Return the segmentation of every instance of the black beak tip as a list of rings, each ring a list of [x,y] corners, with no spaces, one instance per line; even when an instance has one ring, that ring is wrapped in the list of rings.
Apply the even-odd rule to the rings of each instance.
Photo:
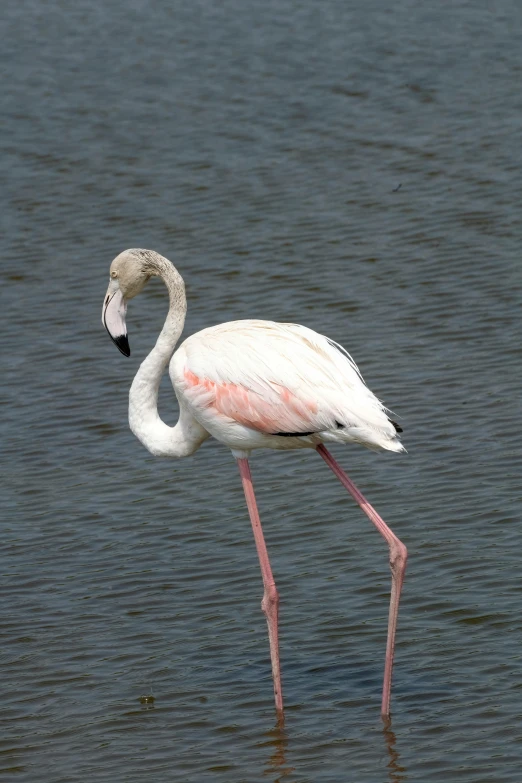
[[[114,342],[122,354],[129,358],[131,353],[127,335],[122,335],[115,338],[112,338]]]

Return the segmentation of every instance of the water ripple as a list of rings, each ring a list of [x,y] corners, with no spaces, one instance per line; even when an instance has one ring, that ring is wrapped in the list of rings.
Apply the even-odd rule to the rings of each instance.
[[[520,14],[515,6],[492,10],[462,1],[441,12],[409,0],[395,5],[279,2],[170,5],[25,2],[7,8],[3,52],[6,139],[0,164],[11,194],[2,215],[4,347],[2,356],[3,514],[1,597],[4,683],[0,771],[17,781],[251,781],[391,781],[518,783],[520,776],[520,437],[520,142]],[[392,724],[383,728],[378,718],[390,580],[385,545],[314,454],[254,454],[251,465],[281,601],[281,640],[287,724],[276,727],[259,569],[236,467],[226,450],[209,441],[192,460],[157,462],[132,438],[126,422],[127,391],[139,362],[151,346],[166,313],[165,290],[156,281],[128,308],[133,357],[127,362],[115,355],[98,321],[110,260],[128,246],[154,247],[175,261],[185,278],[190,302],[186,333],[226,319],[261,317],[302,322],[348,346],[372,388],[399,416],[409,454],[396,459],[347,448],[336,456],[405,542],[410,553],[397,645]],[[160,389],[160,411],[171,425],[177,416],[167,378]]]

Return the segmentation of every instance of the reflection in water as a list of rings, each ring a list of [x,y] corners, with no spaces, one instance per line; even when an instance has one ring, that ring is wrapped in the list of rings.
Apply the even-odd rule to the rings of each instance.
[[[295,768],[287,765],[286,754],[289,739],[284,727],[284,716],[278,720],[275,727],[266,733],[267,740],[260,745],[269,749],[270,754],[265,767],[264,776],[273,776],[273,783],[279,783],[290,774],[295,771]],[[408,779],[407,771],[400,763],[400,757],[396,745],[396,736],[391,727],[391,720],[387,719],[384,723],[383,734],[389,759],[387,764],[389,783],[402,783]]]
[[[389,777],[390,783],[399,783],[407,779],[406,769],[399,764],[399,755],[398,751],[395,747],[396,743],[396,736],[391,727],[391,719],[389,718],[384,720],[383,733],[389,757],[389,761],[387,765],[389,772]]]
[[[286,765],[286,759],[285,754],[288,743],[288,736],[284,729],[284,716],[280,716],[275,727],[265,734],[269,739],[261,744],[270,750],[270,755],[267,761],[264,773],[265,776],[273,776],[274,783],[278,783],[296,769]]]

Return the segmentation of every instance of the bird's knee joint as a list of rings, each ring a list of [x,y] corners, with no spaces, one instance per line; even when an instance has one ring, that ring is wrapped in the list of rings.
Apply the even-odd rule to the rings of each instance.
[[[390,548],[390,567],[393,575],[397,575],[403,572],[406,566],[407,558],[407,548],[400,540],[391,545]]]
[[[265,615],[268,616],[272,614],[278,610],[279,602],[279,595],[275,584],[271,584],[265,588],[265,589],[261,605],[262,610]]]

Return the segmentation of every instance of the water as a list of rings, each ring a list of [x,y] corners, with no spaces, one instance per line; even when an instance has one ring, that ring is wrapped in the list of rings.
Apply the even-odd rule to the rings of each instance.
[[[321,783],[401,781],[492,783],[520,781],[521,658],[520,383],[522,97],[522,11],[519,4],[397,2],[278,2],[121,3],[24,0],[4,6],[2,65],[4,140],[0,164],[10,197],[2,210],[2,444],[3,468],[0,607],[2,704],[0,769],[12,781],[177,781]],[[127,392],[140,360],[150,348],[166,313],[165,289],[153,282],[128,310],[132,359],[121,358],[100,326],[100,311],[112,257],[131,246],[152,247],[174,260],[185,278],[190,302],[186,333],[230,318],[261,317],[302,322],[341,342],[355,356],[369,385],[399,416],[409,455],[376,455],[355,447],[334,451],[348,472],[409,547],[410,558],[399,622],[391,726],[383,730],[379,715],[389,584],[386,547],[315,453],[255,453],[251,463],[281,603],[281,638],[287,724],[276,727],[258,564],[236,467],[227,450],[210,440],[192,459],[173,462],[152,459],[127,430]],[[177,415],[167,379],[161,389],[161,413],[170,424]]]

